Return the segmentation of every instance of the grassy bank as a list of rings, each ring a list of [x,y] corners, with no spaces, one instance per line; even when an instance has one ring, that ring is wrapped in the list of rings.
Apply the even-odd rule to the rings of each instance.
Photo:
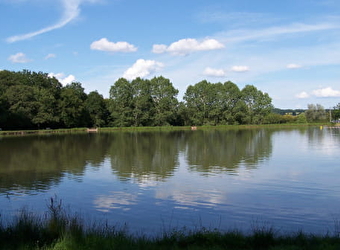
[[[293,233],[289,235],[282,235],[277,231],[270,227],[253,227],[251,233],[246,235],[236,230],[225,232],[221,232],[217,230],[208,230],[203,228],[199,230],[193,231],[182,229],[159,233],[159,236],[151,238],[144,236],[137,236],[131,235],[128,231],[110,226],[104,223],[85,226],[85,220],[76,214],[72,215],[64,210],[61,200],[52,197],[48,205],[48,211],[42,216],[37,216],[25,209],[21,210],[13,221],[5,223],[3,217],[0,226],[0,249],[42,249],[46,250],[77,249],[118,249],[122,250],[127,249],[199,249],[226,249],[245,250],[249,249],[294,250],[300,249],[317,250],[325,249],[333,250],[340,249],[340,239],[338,231],[325,235],[311,235],[301,232]]]
[[[46,134],[55,134],[78,133],[106,132],[129,131],[162,131],[185,130],[190,130],[193,128],[190,126],[162,126],[158,127],[107,127],[99,128],[95,131],[91,131],[87,128],[81,128],[59,129],[52,129],[30,130],[12,130],[0,131],[0,136],[17,136],[39,134],[41,135]],[[245,129],[268,128],[291,128],[314,127],[318,127],[322,126],[327,127],[331,127],[335,125],[331,123],[314,123],[306,124],[286,123],[284,124],[273,124],[251,125],[229,125],[209,126],[207,125],[194,127],[199,130],[202,129]]]
[[[161,131],[180,130],[189,130],[192,128],[189,126],[178,127],[170,126],[164,126],[162,127],[106,127],[93,129],[85,128],[80,128],[58,129],[52,129],[30,130],[12,130],[0,131],[0,135],[6,136],[10,136],[17,135],[17,136],[26,135],[41,134],[39,135],[48,134],[54,134],[77,133],[87,133],[104,132],[127,131],[158,131],[163,130]]]

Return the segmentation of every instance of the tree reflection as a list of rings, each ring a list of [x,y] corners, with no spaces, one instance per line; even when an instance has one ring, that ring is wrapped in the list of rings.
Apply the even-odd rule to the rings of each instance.
[[[10,190],[24,192],[24,190],[46,190],[52,185],[58,184],[63,176],[67,173],[72,174],[71,176],[78,177],[83,175],[86,164],[99,165],[104,160],[109,141],[105,135],[99,136],[88,134],[73,134],[71,135],[31,136],[6,138],[0,142],[0,189]]]
[[[35,191],[42,191],[60,183],[65,175],[78,179],[83,177],[87,165],[99,168],[107,158],[111,160],[112,173],[118,176],[121,181],[132,179],[142,185],[154,185],[158,181],[163,181],[172,176],[179,165],[180,154],[185,155],[187,162],[184,168],[206,174],[220,172],[236,173],[241,165],[250,168],[256,168],[259,161],[269,157],[272,151],[271,137],[272,131],[268,129],[218,130],[209,130],[185,131],[121,132],[90,134],[75,134],[15,137],[4,138],[0,143],[0,190]]]
[[[205,173],[227,172],[236,173],[241,163],[250,168],[256,168],[259,161],[269,157],[271,155],[272,149],[271,134],[270,130],[260,129],[262,130],[249,129],[245,130],[201,130],[187,135],[187,159],[190,170]]]
[[[172,132],[127,132],[115,134],[112,139],[114,142],[112,144],[109,152],[111,160],[112,168],[117,175],[123,180],[134,178],[141,182],[155,181],[162,180],[172,175],[178,164],[179,140],[181,136],[181,132]]]

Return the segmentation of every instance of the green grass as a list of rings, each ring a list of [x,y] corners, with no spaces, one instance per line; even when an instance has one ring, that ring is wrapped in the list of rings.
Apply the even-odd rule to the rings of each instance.
[[[340,249],[340,239],[338,230],[334,233],[320,236],[307,234],[300,232],[293,233],[289,235],[283,235],[269,226],[262,226],[252,225],[250,234],[245,234],[237,230],[233,230],[226,232],[215,230],[202,228],[194,231],[183,228],[161,233],[160,235],[152,238],[144,236],[134,236],[123,228],[116,228],[105,223],[86,226],[83,219],[76,214],[72,215],[66,212],[62,205],[62,201],[56,198],[51,198],[46,214],[42,216],[38,216],[26,209],[22,209],[14,220],[9,223],[4,223],[2,219],[0,226],[0,249],[54,250],[83,249],[98,249],[105,250],[118,249],[122,250],[135,249],[188,249],[197,250],[206,249],[217,250],[221,249],[244,250],[262,249],[267,250],[296,250],[300,249],[313,250],[336,250]]]

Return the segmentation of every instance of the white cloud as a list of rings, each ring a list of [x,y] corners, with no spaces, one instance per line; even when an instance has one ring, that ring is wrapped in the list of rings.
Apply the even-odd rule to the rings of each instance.
[[[20,53],[14,54],[16,55],[12,55],[7,59],[13,63],[26,63],[31,61],[33,61],[28,58],[27,57],[24,53],[18,52]]]
[[[224,45],[218,41],[214,39],[205,39],[201,41],[196,40],[196,39],[189,38],[187,39],[182,39],[173,43],[168,46],[167,46],[163,44],[157,44],[153,45],[153,53],[163,53],[168,52],[175,55],[186,55],[193,52],[198,51],[203,51],[220,49],[224,48]]]
[[[309,94],[306,92],[302,92],[296,95],[296,97],[300,99],[304,99],[309,97]]]
[[[288,64],[286,67],[286,68],[291,69],[297,69],[302,68],[302,66],[298,64],[290,63],[292,64]]]
[[[54,74],[53,72],[48,74],[50,77],[54,77],[64,86],[73,82],[76,80],[75,76],[71,74],[72,75],[65,76],[64,73],[58,73]]]
[[[167,46],[163,44],[155,44],[154,46],[153,44],[153,48],[152,52],[158,54],[163,53],[167,51]]]
[[[245,72],[249,71],[249,67],[247,66],[234,66],[230,69],[234,72]]]
[[[340,92],[339,90],[335,90],[332,88],[331,87],[327,87],[327,88],[318,89],[314,90],[309,94],[308,93],[304,91],[299,94],[296,95],[297,98],[302,99],[309,98],[311,95],[317,97],[340,97]]]
[[[93,42],[90,47],[92,50],[96,50],[114,52],[133,52],[137,51],[137,48],[133,45],[130,44],[126,42],[122,42],[120,41],[115,43],[113,42],[108,41],[108,39],[107,38],[103,38],[101,39]]]
[[[222,77],[226,75],[225,71],[222,69],[216,69],[208,67],[206,68],[205,69],[203,73],[204,75],[209,76]]]
[[[138,77],[145,77],[153,73],[154,72],[159,70],[163,68],[165,66],[161,63],[153,60],[150,60],[138,59],[130,68],[125,71],[123,77],[129,80],[132,80]]]
[[[63,8],[63,13],[61,19],[55,24],[41,29],[36,31],[24,34],[13,36],[6,39],[7,43],[11,43],[23,40],[29,39],[38,35],[40,35],[53,30],[58,29],[63,27],[79,16],[80,12],[80,5],[85,2],[89,2],[94,3],[99,1],[97,0],[60,0]]]
[[[45,60],[52,58],[55,58],[56,56],[57,55],[51,53],[49,54],[45,57]]]
[[[313,91],[312,93],[317,97],[340,97],[340,91],[332,89],[331,87],[326,87],[328,88],[318,89]]]

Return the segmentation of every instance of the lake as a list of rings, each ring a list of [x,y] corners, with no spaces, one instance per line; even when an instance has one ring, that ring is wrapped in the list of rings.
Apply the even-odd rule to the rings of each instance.
[[[0,212],[3,218],[9,218],[25,207],[38,214],[46,212],[49,198],[57,196],[70,211],[79,213],[90,222],[100,221],[123,227],[125,224],[131,233],[153,235],[175,228],[199,229],[203,227],[224,231],[236,228],[245,232],[259,226],[272,227],[282,233],[301,231],[322,234],[340,229],[340,128],[307,127],[278,129],[265,128],[253,129],[213,129],[190,131],[121,132],[78,134],[57,134],[10,137],[0,137]]]

